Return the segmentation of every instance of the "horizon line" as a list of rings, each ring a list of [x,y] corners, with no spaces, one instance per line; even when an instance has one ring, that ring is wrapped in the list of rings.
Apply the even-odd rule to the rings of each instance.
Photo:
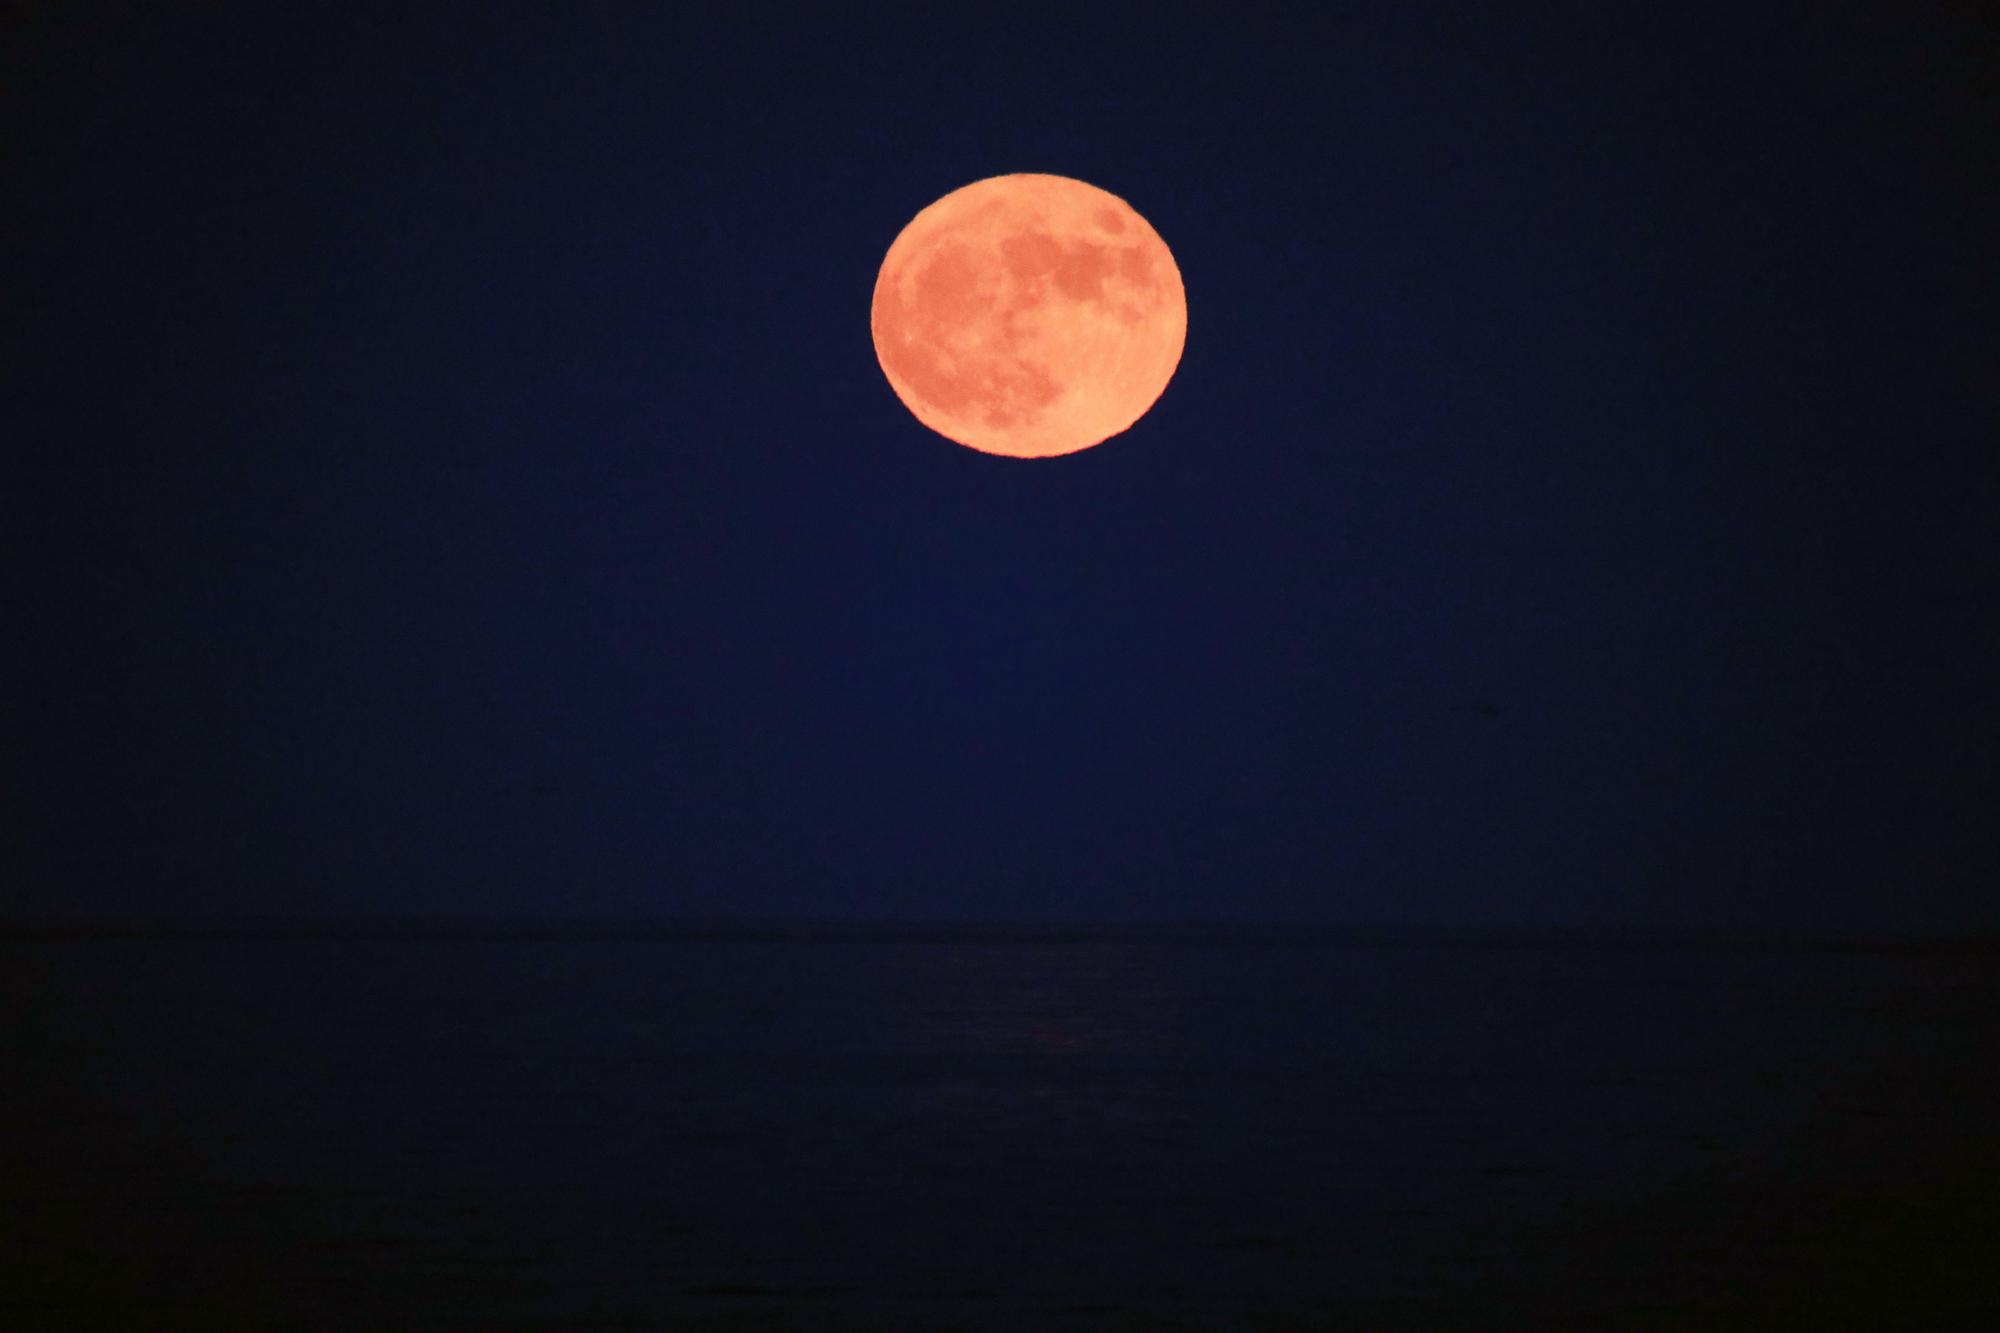
[[[1535,947],[1737,948],[1792,951],[2000,951],[2000,927],[1952,929],[1793,928],[1731,924],[1420,922],[1189,916],[1107,917],[978,917],[814,916],[802,914],[730,914],[364,913],[334,914],[202,913],[41,913],[0,915],[0,941],[119,939],[146,940],[383,940],[492,941],[874,939],[1078,939],[1120,936],[1190,941],[1204,932],[1248,941],[1365,945]]]

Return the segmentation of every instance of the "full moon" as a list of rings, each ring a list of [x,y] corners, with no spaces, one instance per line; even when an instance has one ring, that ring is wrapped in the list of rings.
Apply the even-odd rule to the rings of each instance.
[[[1151,408],[1175,373],[1186,338],[1186,306],[1181,276],[1170,251],[1150,224],[1121,198],[1081,181],[1050,174],[1010,174],[977,181],[946,195],[918,213],[891,244],[873,289],[872,330],[877,359],[896,394],[921,423],[953,441],[987,453],[1024,458],[1057,456],[1088,448],[1126,430]]]

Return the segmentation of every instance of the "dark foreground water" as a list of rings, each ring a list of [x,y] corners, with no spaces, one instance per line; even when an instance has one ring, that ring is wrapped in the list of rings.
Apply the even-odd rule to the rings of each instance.
[[[837,1330],[2000,1328],[2000,971],[1982,952],[1372,942],[1278,933],[888,933],[839,936],[0,940],[0,1328],[599,1328]]]

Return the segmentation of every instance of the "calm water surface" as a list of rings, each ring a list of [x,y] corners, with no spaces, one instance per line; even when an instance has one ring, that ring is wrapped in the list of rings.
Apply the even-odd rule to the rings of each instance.
[[[590,1328],[785,1330],[2000,1327],[2000,970],[1982,953],[1366,943],[1265,933],[966,933],[710,938],[13,939],[0,952],[0,1328]]]

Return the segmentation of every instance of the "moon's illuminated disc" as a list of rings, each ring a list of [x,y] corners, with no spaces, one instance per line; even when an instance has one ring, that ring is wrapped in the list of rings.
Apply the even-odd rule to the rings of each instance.
[[[1121,198],[1079,181],[1055,175],[1013,174],[981,180],[950,193],[924,209],[898,234],[882,265],[873,294],[872,325],[876,355],[895,393],[922,423],[952,440],[987,453],[1044,458],[1088,448],[1131,427],[1157,400],[1177,368],[1187,333],[1184,289],[1174,258],[1153,228]]]

